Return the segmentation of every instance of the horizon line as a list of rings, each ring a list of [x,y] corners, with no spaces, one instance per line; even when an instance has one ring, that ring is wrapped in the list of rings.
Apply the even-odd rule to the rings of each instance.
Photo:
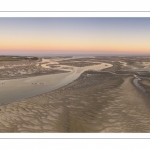
[[[64,53],[66,54],[62,53],[50,53],[52,54],[48,53],[23,53],[21,54],[0,54],[0,56],[38,56],[36,57],[43,56],[48,56],[46,57],[53,56],[150,56],[150,54],[145,53],[141,54],[126,53],[122,54],[118,53],[119,54],[114,54],[104,53],[100,54],[94,53]]]

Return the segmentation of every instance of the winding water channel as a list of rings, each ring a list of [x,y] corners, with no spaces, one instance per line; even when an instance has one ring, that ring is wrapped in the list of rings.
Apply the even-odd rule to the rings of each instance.
[[[46,75],[33,77],[17,79],[5,80],[0,80],[0,105],[8,103],[19,100],[37,95],[39,95],[56,89],[64,86],[78,78],[84,71],[89,70],[101,70],[105,68],[111,67],[113,65],[106,63],[100,63],[102,64],[89,66],[83,67],[72,67],[70,70],[70,72],[55,74]]]
[[[143,89],[145,88],[141,86],[138,81],[142,80],[141,79],[139,76],[135,75],[134,74],[135,79],[133,81],[134,85],[139,89],[147,96],[149,95],[147,94],[145,89]]]

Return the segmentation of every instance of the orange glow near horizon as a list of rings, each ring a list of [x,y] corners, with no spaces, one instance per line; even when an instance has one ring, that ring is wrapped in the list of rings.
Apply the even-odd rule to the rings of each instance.
[[[39,19],[37,24],[33,21],[38,21],[35,19],[28,19],[25,23],[23,19],[10,21],[6,19],[7,25],[0,25],[1,32],[0,37],[0,53],[7,52],[9,53],[16,52],[20,53],[23,52],[37,53],[35,52],[44,53],[49,53],[53,52],[64,53],[62,52],[69,53],[130,53],[138,54],[143,53],[150,53],[150,41],[149,43],[150,36],[150,32],[149,27],[146,23],[141,25],[139,29],[139,26],[136,27],[137,23],[135,22],[139,21],[139,25],[141,23],[140,20],[133,20],[129,19],[125,20],[106,19],[96,18],[93,22],[92,18],[83,22],[84,19],[76,19],[69,22],[67,18],[64,21],[63,19],[54,20],[47,18],[45,19]],[[104,22],[98,23],[99,20]],[[51,24],[55,21],[54,25]],[[148,23],[150,24],[149,18]],[[62,20],[61,23],[58,22]]]
[[[104,39],[96,40],[91,42],[91,39],[87,39],[85,40],[79,38],[79,39],[68,40],[64,39],[39,39],[24,39],[14,38],[16,39],[10,38],[12,39],[4,38],[0,38],[1,43],[0,44],[0,49],[9,52],[14,51],[14,50],[19,52],[20,50],[30,52],[30,51],[35,52],[54,52],[52,51],[59,52],[64,52],[62,51],[68,52],[72,51],[73,52],[92,52],[96,53],[101,52],[107,52],[126,53],[140,53],[144,51],[145,53],[149,53],[150,45],[150,43],[149,42],[145,43],[136,41],[132,41],[132,44],[130,41],[124,40],[117,42],[117,40]]]

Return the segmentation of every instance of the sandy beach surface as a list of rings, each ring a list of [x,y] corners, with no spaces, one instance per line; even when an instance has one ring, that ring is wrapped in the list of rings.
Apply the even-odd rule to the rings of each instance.
[[[108,83],[104,77],[97,82],[102,84],[96,84],[93,79],[84,79],[87,81],[75,81],[68,85],[57,90],[52,91],[42,95],[29,98],[22,101],[12,103],[0,107],[0,131],[3,132],[150,132],[150,111],[148,105],[146,105],[146,99],[134,86],[131,81],[132,81],[133,77],[124,78],[124,82],[114,76],[113,80],[108,79]],[[85,82],[91,80],[89,84]]]
[[[59,64],[46,64],[51,66],[54,65],[60,65],[55,67],[61,69],[67,69],[68,72],[23,78],[6,80],[0,80],[1,96],[0,100],[2,104],[0,107],[0,132],[41,132],[57,133],[60,132],[66,133],[71,132],[71,133],[88,132],[116,133],[127,132],[131,133],[138,132],[150,132],[150,104],[149,100],[150,86],[150,80],[149,82],[150,75],[146,68],[148,68],[148,63],[141,63],[141,58],[121,58],[115,57],[111,58],[105,57],[95,58],[82,58],[78,60],[71,60],[71,65],[70,65],[70,60],[65,60],[64,63],[69,65],[62,65],[63,61],[59,62]],[[147,58],[143,58],[142,62],[148,62]],[[137,86],[139,85],[144,88],[144,92]],[[94,59],[94,63],[91,65],[88,63]],[[141,64],[146,66],[147,67],[142,69]],[[133,82],[137,79],[137,85]],[[100,64],[95,65],[95,62]],[[77,67],[78,65],[84,67]],[[5,104],[6,100],[8,104]]]

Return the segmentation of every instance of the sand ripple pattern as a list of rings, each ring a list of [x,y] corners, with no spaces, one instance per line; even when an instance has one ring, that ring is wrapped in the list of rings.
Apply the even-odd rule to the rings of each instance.
[[[110,73],[103,73],[91,71],[87,71],[81,75],[79,79],[76,80],[68,85],[61,88],[48,93],[33,97],[17,102],[6,105],[0,107],[0,132],[150,132],[150,112],[148,100],[140,92],[132,83],[133,77],[127,77],[123,79],[122,78]]]

